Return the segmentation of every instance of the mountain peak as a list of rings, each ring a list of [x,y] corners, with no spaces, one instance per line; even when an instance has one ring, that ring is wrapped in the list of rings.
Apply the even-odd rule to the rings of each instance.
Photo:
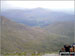
[[[34,10],[47,10],[45,8],[37,7],[39,8],[35,8]]]
[[[38,7],[35,9],[43,9],[45,8]]]

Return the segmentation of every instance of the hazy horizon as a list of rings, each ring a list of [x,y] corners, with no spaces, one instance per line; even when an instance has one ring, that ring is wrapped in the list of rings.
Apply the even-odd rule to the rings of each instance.
[[[57,11],[69,11],[74,12],[74,1],[1,1],[1,11],[9,9],[32,9],[40,7],[40,8],[44,8]]]

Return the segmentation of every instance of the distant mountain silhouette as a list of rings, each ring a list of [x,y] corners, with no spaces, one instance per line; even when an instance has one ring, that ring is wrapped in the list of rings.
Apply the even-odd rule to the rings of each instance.
[[[23,9],[17,9],[7,10],[3,12],[2,13],[1,15],[13,20],[13,21],[25,24],[31,26],[45,26],[52,23],[56,22],[60,21],[58,22],[65,21],[74,21],[74,15],[72,14],[68,14],[64,12],[60,11],[53,11],[48,9],[40,8],[36,8],[32,9],[27,9],[29,10],[25,9],[27,10]]]

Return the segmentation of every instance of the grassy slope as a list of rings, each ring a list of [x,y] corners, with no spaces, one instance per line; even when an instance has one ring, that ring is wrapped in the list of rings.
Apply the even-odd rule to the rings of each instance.
[[[59,37],[59,39],[61,43],[61,39],[67,41],[69,42],[67,43],[73,43],[74,41],[74,21],[69,21],[65,22],[66,21],[62,22],[57,22],[49,25],[43,28],[45,29],[45,30],[52,34],[60,35],[66,37],[66,39],[62,38],[60,39]],[[64,41],[62,42],[66,44]]]
[[[46,29],[46,30],[52,33],[61,34],[61,35],[72,36],[74,35],[74,22],[73,21],[69,21],[67,22],[58,22],[51,24],[44,28]]]
[[[61,48],[64,44],[64,43],[71,43],[72,41],[69,40],[71,39],[66,36],[55,34],[51,34],[47,32],[47,31],[40,28],[33,28],[26,25],[20,24],[17,23],[7,19],[5,17],[1,17],[2,22],[1,27],[2,27],[1,31],[2,29],[1,42],[1,49],[2,53],[12,52],[11,53],[18,51],[16,52],[24,52],[22,51],[31,52],[37,51],[40,52],[45,52],[56,51]],[[63,44],[63,40],[64,42]]]

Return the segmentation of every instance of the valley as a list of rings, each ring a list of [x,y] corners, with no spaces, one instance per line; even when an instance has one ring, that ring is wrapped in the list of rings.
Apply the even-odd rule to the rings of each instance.
[[[0,38],[1,42],[1,54],[7,54],[20,53],[24,52],[23,54],[27,53],[31,53],[33,54],[34,52],[43,53],[53,53],[57,52],[61,49],[63,45],[67,44],[71,44],[74,43],[74,21],[75,23],[74,19],[74,15],[72,14],[68,14],[60,12],[55,12],[43,9],[44,8],[35,8],[37,9],[29,10],[10,10],[3,12],[2,13],[0,20],[1,20],[0,24],[1,28],[1,40]],[[50,54],[48,55],[43,55],[45,56],[56,55],[54,54]]]

